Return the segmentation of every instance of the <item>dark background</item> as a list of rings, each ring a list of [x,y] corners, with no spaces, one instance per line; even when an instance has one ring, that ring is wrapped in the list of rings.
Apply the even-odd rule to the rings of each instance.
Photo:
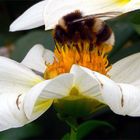
[[[26,53],[33,45],[37,43],[41,43],[47,47],[45,48],[53,49],[54,47],[51,34],[44,31],[44,27],[28,31],[24,31],[12,33],[8,31],[10,23],[20,15],[27,9],[32,5],[38,2],[40,0],[0,0],[0,46],[6,46],[10,44],[14,44],[15,48],[14,52],[11,54],[11,58],[21,62]],[[58,119],[54,110],[53,107],[38,119],[30,124],[29,124],[24,127],[15,129],[11,129],[0,133],[0,140],[32,140],[30,139],[36,140],[47,139],[45,140],[61,139],[64,134],[69,131],[69,129],[66,124]],[[86,139],[121,139],[119,140],[126,139],[140,139],[140,117],[134,117],[122,116],[116,115],[107,108],[103,109],[105,110],[95,114],[91,119],[99,120],[103,120],[108,122],[114,126],[115,130],[110,129],[105,127],[100,127],[92,132],[90,135],[85,138]],[[116,37],[116,43],[113,51],[110,55],[110,59],[112,63],[121,58],[128,55],[136,52],[140,52],[140,40],[139,31],[131,23],[130,25],[129,19],[136,19],[134,17],[130,18],[130,15],[126,15],[124,16],[107,22],[113,29],[115,33]],[[135,15],[139,16],[139,10]],[[50,44],[50,38],[52,42]],[[128,21],[126,20],[124,19],[128,19]]]

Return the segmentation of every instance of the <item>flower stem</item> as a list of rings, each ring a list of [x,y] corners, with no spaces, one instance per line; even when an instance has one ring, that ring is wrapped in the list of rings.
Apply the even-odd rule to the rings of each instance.
[[[71,128],[70,136],[70,140],[77,140],[77,132]]]
[[[70,127],[72,129],[75,131],[77,131],[78,124],[76,119],[71,117],[70,117],[65,120],[66,122]]]
[[[71,117],[70,117],[65,120],[68,125],[69,125],[71,129],[70,134],[70,140],[77,140],[77,132],[78,124],[76,119]]]

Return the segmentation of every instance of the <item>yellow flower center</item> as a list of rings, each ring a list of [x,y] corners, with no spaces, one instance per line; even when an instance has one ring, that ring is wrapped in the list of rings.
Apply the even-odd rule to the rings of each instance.
[[[107,75],[107,72],[110,70],[111,66],[110,67],[108,62],[107,55],[107,54],[112,48],[113,47],[106,44],[102,44],[101,46],[91,47],[91,44],[88,42],[80,42],[78,43],[71,43],[69,46],[68,44],[62,45],[56,44],[56,47],[54,52],[56,57],[52,65],[48,64],[47,63],[47,68],[44,75],[44,78],[47,79],[53,78],[60,74],[65,73],[69,73],[71,68],[73,64],[75,64],[86,67],[90,69],[98,72],[102,74]]]
[[[118,4],[122,6],[129,3],[131,0],[115,0],[117,4]]]

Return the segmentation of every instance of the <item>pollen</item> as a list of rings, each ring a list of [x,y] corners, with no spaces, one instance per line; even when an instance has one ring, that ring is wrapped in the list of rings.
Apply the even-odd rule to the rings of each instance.
[[[108,52],[110,52],[112,48],[113,47],[106,44],[105,44],[101,46],[97,46],[91,49],[91,45],[87,42],[81,42],[83,43],[69,44],[71,45],[66,44],[62,46],[63,45],[56,44],[56,47],[54,51],[55,56],[56,56],[54,61],[53,64],[47,64],[47,68],[44,74],[44,78],[46,79],[50,79],[55,77],[63,73],[69,73],[71,68],[73,64],[76,64],[81,66],[86,67],[94,71],[96,71],[102,74],[107,75],[107,72],[111,69],[111,65],[110,67],[107,57]]]

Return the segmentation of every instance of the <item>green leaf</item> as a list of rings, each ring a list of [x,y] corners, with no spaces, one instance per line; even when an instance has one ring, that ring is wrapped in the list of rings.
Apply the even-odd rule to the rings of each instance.
[[[133,14],[129,20],[132,26],[139,35],[140,33],[140,11],[138,11],[134,14]]]
[[[16,41],[14,45],[15,45],[15,49],[13,53],[12,54],[11,58],[17,61],[21,61],[25,56],[30,49],[31,48],[36,44],[41,44],[45,46],[47,48],[53,50],[54,48],[54,43],[51,33],[51,31],[33,31],[29,33],[18,40]]]
[[[97,128],[99,127],[103,127],[104,126],[109,128],[113,130],[114,128],[112,125],[106,122],[102,121],[94,120],[90,120],[92,121],[88,121],[82,124],[78,127],[77,134],[77,140],[81,140],[82,139],[86,136],[91,132]]]
[[[32,123],[33,124],[29,124],[23,127],[16,129],[18,128],[13,129],[15,128],[11,129],[1,132],[0,136],[0,140],[19,140],[26,139],[32,137],[36,137],[40,135],[41,133],[41,131],[40,126],[36,125]]]
[[[61,140],[70,140],[70,133],[66,133]]]
[[[131,54],[140,52],[140,41],[139,41],[139,34],[138,33],[140,33],[140,10],[134,11],[134,12],[130,12],[130,13],[124,15],[125,16],[119,17],[119,18],[112,21],[110,21],[110,24],[113,24],[112,26],[113,26],[113,30],[115,30],[115,35],[116,35],[116,43],[112,52],[111,52],[111,54],[109,55],[109,58],[111,63],[117,62],[115,62]],[[120,22],[120,29],[117,29],[117,27],[115,28],[116,25],[115,24],[116,24],[116,22]],[[115,20],[118,20],[115,22]],[[115,24],[112,23],[115,22]],[[126,27],[124,28],[124,26]]]
[[[139,35],[140,33],[140,24],[133,24],[132,22],[132,25],[137,32]]]
[[[71,133],[66,133],[61,140],[77,140],[77,132],[76,132],[72,130]]]
[[[71,140],[77,140],[77,131],[74,131],[71,127],[70,139]]]
[[[117,54],[117,51],[121,49],[128,40],[134,35],[135,31],[134,29],[128,20],[129,16],[130,15],[124,15],[126,16],[122,16],[112,20],[108,21],[109,26],[111,27],[115,35],[115,45],[109,56],[112,57],[116,52]]]
[[[114,63],[119,60],[130,55],[135,53],[140,52],[140,42],[138,42],[131,45],[131,46],[127,48],[123,48],[116,53],[115,55],[110,58],[110,62],[113,63]]]

